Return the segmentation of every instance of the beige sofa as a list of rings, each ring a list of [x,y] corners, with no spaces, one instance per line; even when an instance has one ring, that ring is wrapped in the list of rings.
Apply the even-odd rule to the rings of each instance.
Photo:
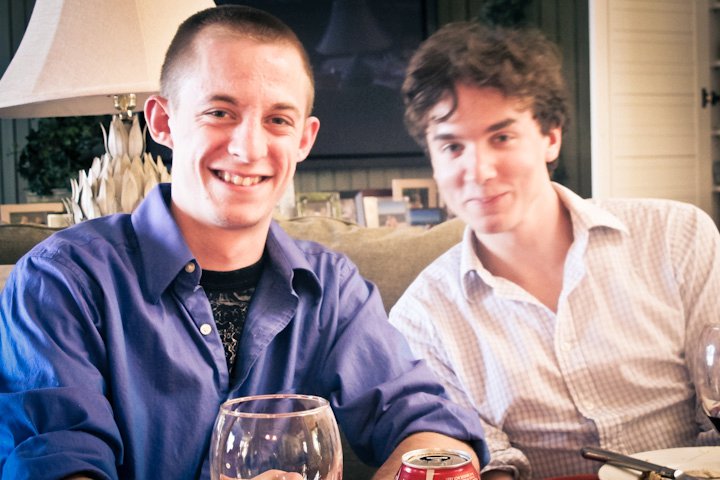
[[[382,295],[386,310],[392,306],[409,284],[426,265],[451,246],[460,241],[464,225],[457,218],[428,229],[421,227],[389,227],[367,228],[332,218],[322,217],[302,217],[279,222],[292,237],[314,240],[347,254],[356,264],[363,275],[377,285]],[[12,264],[34,245],[54,232],[50,228],[34,225],[6,225],[0,225],[0,286],[2,286]]]

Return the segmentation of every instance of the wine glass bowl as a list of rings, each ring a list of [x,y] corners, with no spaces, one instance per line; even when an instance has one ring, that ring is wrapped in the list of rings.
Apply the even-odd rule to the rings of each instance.
[[[696,348],[695,362],[697,375],[696,382],[696,390],[700,404],[717,431],[720,432],[720,324],[709,324],[704,327],[699,336]]]
[[[230,400],[221,405],[213,431],[210,456],[211,478],[215,480],[227,479],[278,478],[313,480],[342,480],[342,451],[338,427],[327,400],[315,396],[292,394],[278,394],[244,397]]]

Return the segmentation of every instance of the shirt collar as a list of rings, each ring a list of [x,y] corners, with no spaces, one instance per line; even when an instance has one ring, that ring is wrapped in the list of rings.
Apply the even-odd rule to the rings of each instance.
[[[318,293],[321,289],[320,281],[314,271],[307,259],[307,253],[297,245],[296,241],[292,238],[274,221],[270,225],[268,237],[266,244],[266,249],[271,262],[272,267],[280,273],[282,278],[292,279],[293,286],[300,277],[295,277],[300,272],[307,272],[302,277],[310,280],[315,287]]]
[[[589,231],[598,228],[608,228],[620,231],[624,233],[629,233],[629,228],[616,216],[600,206],[595,200],[589,199],[584,199],[569,189],[557,183],[553,182],[552,184],[561,201],[571,213],[574,232],[583,231]]]
[[[201,271],[180,230],[170,210],[171,194],[171,184],[165,183],[154,188],[132,214],[132,223],[136,234],[144,268],[147,273],[145,277],[147,291],[154,300],[158,299],[184,268],[190,263],[195,263],[197,279],[199,281]],[[295,278],[295,272],[299,270],[308,272],[307,278],[311,278],[319,291],[320,283],[307,260],[303,251],[295,244],[294,240],[273,220],[270,228],[266,247],[270,266],[281,274],[281,278]]]
[[[584,199],[569,189],[555,182],[551,183],[564,206],[570,211],[573,228],[573,232],[576,240],[582,237],[587,238],[592,230],[599,229],[612,229],[626,234],[630,232],[624,222],[610,212],[604,209],[593,200]],[[486,270],[476,253],[475,244],[475,235],[470,227],[466,226],[462,240],[460,262],[461,283],[465,297],[470,298],[468,291],[474,279],[478,278],[488,286],[495,289],[500,282],[504,280],[494,276]]]
[[[170,197],[171,187],[170,183],[163,183],[152,189],[131,216],[145,273],[144,278],[147,283],[146,287],[151,298],[157,300],[177,276],[194,258],[170,210]]]

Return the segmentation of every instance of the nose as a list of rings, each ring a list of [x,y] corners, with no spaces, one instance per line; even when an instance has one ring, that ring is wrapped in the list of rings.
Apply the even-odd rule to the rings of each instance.
[[[497,174],[495,156],[490,152],[477,146],[467,153],[467,158],[465,164],[465,181],[482,184],[495,177]]]
[[[260,121],[247,118],[238,123],[231,131],[228,147],[228,152],[239,161],[245,163],[252,163],[266,157],[268,148],[264,130]]]

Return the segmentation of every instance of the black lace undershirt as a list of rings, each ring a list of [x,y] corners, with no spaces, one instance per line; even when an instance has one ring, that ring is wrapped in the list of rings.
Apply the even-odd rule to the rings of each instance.
[[[244,325],[251,299],[263,269],[264,256],[257,263],[247,267],[232,271],[226,272],[203,270],[200,282],[210,302],[214,319],[224,347],[228,370],[232,373]]]

